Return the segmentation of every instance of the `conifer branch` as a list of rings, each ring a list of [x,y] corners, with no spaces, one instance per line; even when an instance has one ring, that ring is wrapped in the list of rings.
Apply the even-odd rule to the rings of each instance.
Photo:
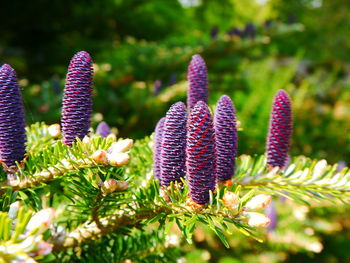
[[[99,219],[100,226],[95,222],[88,221],[79,227],[72,231],[66,234],[64,238],[60,238],[57,240],[53,240],[54,248],[52,248],[56,251],[64,249],[68,247],[72,247],[79,246],[80,244],[99,237],[112,233],[125,226],[137,226],[141,221],[150,217],[154,217],[154,216],[166,211],[159,207],[159,210],[149,209],[143,210],[138,213],[132,213],[130,214],[126,211],[120,211],[120,213]]]
[[[349,168],[345,168],[337,172],[337,165],[328,165],[325,160],[313,161],[303,156],[294,158],[293,162],[285,170],[281,170],[277,167],[270,169],[266,168],[266,159],[264,155],[254,159],[249,156],[243,155],[238,158],[238,169],[233,181],[246,189],[255,189],[264,192],[273,192],[276,194],[283,195],[298,201],[305,202],[305,196],[314,200],[321,199],[335,201],[334,198],[346,202],[350,200],[350,172]]]

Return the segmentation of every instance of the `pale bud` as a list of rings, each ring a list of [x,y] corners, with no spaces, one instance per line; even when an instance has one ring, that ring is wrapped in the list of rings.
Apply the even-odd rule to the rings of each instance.
[[[91,138],[89,136],[85,135],[82,141],[84,144],[91,144]]]
[[[53,175],[57,174],[59,172],[57,168],[51,167],[50,167],[46,170]]]
[[[270,219],[265,215],[260,213],[254,212],[245,212],[243,215],[247,217],[248,221],[248,225],[255,228],[262,228],[267,227],[270,223]]]
[[[67,169],[72,169],[73,167],[72,163],[66,159],[62,159],[61,162],[61,166],[62,164],[64,168]]]
[[[102,186],[102,192],[105,194],[111,193],[115,191],[116,191],[117,187],[117,180],[113,179],[110,178],[105,181],[104,182]]]
[[[43,209],[38,212],[32,217],[27,225],[26,230],[27,232],[31,232],[36,229],[38,230],[34,232],[37,234],[41,234],[45,232],[53,222],[54,218],[55,210],[52,208],[45,208],[47,209]]]
[[[257,210],[266,208],[270,203],[272,199],[271,195],[265,194],[260,194],[255,196],[246,203],[245,208],[249,210]]]
[[[120,166],[124,165],[128,163],[130,159],[130,156],[128,154],[124,153],[117,153],[113,154],[109,154],[107,155],[108,163],[113,166]]]
[[[315,253],[319,253],[323,250],[323,246],[322,243],[318,242],[312,242],[314,243],[309,243],[306,245],[306,249]]]
[[[122,153],[126,152],[130,150],[133,144],[133,140],[131,139],[125,139],[123,140],[119,140],[119,141],[112,144],[112,145],[107,151],[109,154]]]
[[[180,241],[178,236],[176,235],[167,235],[165,241],[165,247],[175,247],[179,246],[180,242],[178,241]]]
[[[8,262],[15,263],[38,263],[38,262],[28,255],[24,253],[20,253],[16,254],[15,258]]]
[[[94,152],[91,157],[96,163],[107,163],[108,159],[107,161],[107,153],[103,150],[98,150]]]
[[[117,190],[122,191],[126,190],[129,185],[130,184],[126,181],[118,181],[114,179],[110,178],[103,183],[102,187],[102,191],[104,194],[108,194],[113,192]]]
[[[117,181],[117,190],[122,191],[124,191],[128,188],[129,184],[127,181]]]
[[[313,173],[313,177],[316,178],[322,175],[322,174],[326,168],[327,166],[327,161],[323,159],[319,161],[318,161],[315,166],[314,169]]]
[[[53,245],[49,243],[44,241],[40,241],[37,245],[37,249],[36,254],[40,256],[45,256],[51,253],[52,251]]]
[[[52,177],[52,174],[47,170],[43,170],[45,171],[42,171],[33,175],[33,176],[37,177],[41,177],[46,178],[48,179]]]
[[[236,209],[238,206],[239,201],[239,197],[236,193],[230,192],[226,192],[223,197],[223,202],[225,206],[232,209]]]
[[[37,261],[32,258],[29,258],[25,259],[26,260],[22,262],[26,263],[37,263]]]
[[[61,131],[60,126],[59,124],[53,124],[48,127],[48,131],[51,136],[55,138],[59,137],[61,135]]]
[[[20,203],[21,202],[17,201],[11,204],[9,209],[8,216],[11,219],[15,219],[17,216],[20,205]]]

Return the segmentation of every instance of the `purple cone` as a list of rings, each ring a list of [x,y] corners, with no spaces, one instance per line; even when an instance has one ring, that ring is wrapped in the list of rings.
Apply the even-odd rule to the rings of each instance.
[[[239,29],[235,27],[233,27],[233,28],[229,30],[227,34],[232,37],[235,36],[242,37],[243,32]]]
[[[193,108],[198,101],[202,101],[206,103],[208,102],[208,77],[206,65],[204,59],[199,55],[194,55],[189,65],[188,70],[188,80],[189,84],[187,98],[187,104],[189,112]]]
[[[275,205],[273,199],[270,204],[266,209],[265,211],[266,215],[270,220],[270,223],[268,227],[268,231],[273,231],[277,226],[277,213]]]
[[[99,123],[96,129],[96,133],[100,135],[102,138],[106,138],[106,137],[111,134],[110,129],[107,123],[103,121]]]
[[[250,24],[247,24],[245,28],[243,33],[245,37],[248,37],[253,39],[254,37],[255,39],[256,34],[256,30],[254,25],[252,23],[248,23]]]
[[[161,147],[160,168],[160,177],[161,185],[169,186],[172,181],[180,181],[180,178],[185,176],[186,169],[185,168],[186,140],[186,133],[187,113],[185,104],[182,102],[177,102],[168,110],[164,124]]]
[[[219,99],[214,116],[214,125],[216,138],[217,160],[217,181],[225,181],[231,179],[234,172],[235,158],[237,154],[238,141],[236,123],[236,117],[235,108],[231,100],[228,96],[224,95]]]
[[[203,101],[199,101],[192,110],[188,122],[187,140],[186,157],[187,177],[190,190],[190,195],[193,201],[198,204],[204,204],[209,202],[209,190],[213,191],[215,190],[216,176],[216,153],[214,129],[212,116],[207,105]]]
[[[269,19],[264,22],[264,26],[267,28],[271,27],[273,24],[273,20]]]
[[[267,162],[269,166],[284,168],[288,159],[288,153],[290,148],[290,144],[292,133],[292,117],[291,102],[288,93],[283,90],[279,90],[276,95],[273,102],[273,106],[271,114],[270,121],[269,132],[267,142]]]
[[[156,96],[158,95],[163,88],[163,85],[161,80],[156,80],[154,83],[154,88],[153,95]]]
[[[0,160],[4,162],[8,166],[14,165],[16,161],[20,162],[24,158],[25,150],[25,142],[26,140],[25,129],[24,108],[21,93],[18,84],[15,71],[9,65],[5,64],[0,67]]]
[[[216,26],[212,27],[212,28],[210,32],[210,35],[212,39],[216,39],[218,35],[218,32],[219,30],[217,26]]]
[[[153,160],[153,171],[155,178],[159,179],[160,177],[160,159],[161,147],[163,132],[165,120],[167,118],[163,117],[158,122],[155,129],[154,141]]]
[[[345,167],[346,169],[347,165],[345,161],[342,160],[338,162],[338,164],[337,168],[336,173],[341,172]]]
[[[82,139],[89,133],[90,123],[90,118],[92,110],[92,76],[93,72],[92,65],[92,60],[89,54],[85,51],[81,51],[74,56],[71,61],[68,70],[64,91],[62,115],[62,120],[61,118],[62,125],[63,141],[65,144],[70,146],[75,141],[76,137]]]

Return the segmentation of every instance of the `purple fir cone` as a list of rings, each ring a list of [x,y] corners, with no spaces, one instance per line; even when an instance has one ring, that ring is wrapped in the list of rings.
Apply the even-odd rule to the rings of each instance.
[[[188,122],[187,140],[186,157],[187,177],[190,190],[190,195],[193,201],[198,204],[205,204],[209,202],[209,190],[213,191],[215,190],[216,176],[216,156],[215,135],[212,116],[207,105],[203,101],[199,101],[192,110]]]
[[[269,132],[267,142],[267,161],[268,165],[272,167],[277,167],[284,168],[288,159],[288,153],[290,148],[290,144],[292,133],[292,117],[291,102],[288,93],[283,90],[279,90],[276,95],[273,102],[273,106],[271,114],[270,121]]]
[[[161,185],[165,186],[169,186],[171,182],[180,181],[181,177],[185,177],[186,167],[185,169],[186,153],[186,135],[187,113],[185,104],[182,102],[177,102],[171,106],[166,115],[163,131],[162,138],[161,148],[160,163],[160,177]]]
[[[207,68],[205,62],[201,56],[197,54],[193,56],[188,68],[188,79],[189,85],[188,89],[187,102],[188,109],[189,111],[195,106],[198,101],[202,101],[206,103],[208,102],[208,77]]]
[[[62,115],[62,120],[61,118],[62,125],[63,141],[65,144],[70,146],[76,139],[76,137],[82,139],[89,133],[90,123],[90,118],[92,110],[92,76],[93,72],[92,65],[92,60],[89,54],[85,51],[81,51],[74,56],[71,61],[68,70],[64,91]]]
[[[235,36],[242,37],[243,32],[239,29],[235,27],[231,29],[230,29],[227,34],[232,37]]]
[[[212,39],[216,39],[218,35],[218,32],[219,30],[217,26],[216,26],[212,27],[212,28],[210,32],[210,35]]]
[[[256,35],[256,31],[255,27],[252,23],[248,23],[250,24],[247,24],[244,30],[244,33],[243,33],[245,37],[248,37],[253,39],[253,37],[254,39]]]
[[[273,199],[270,204],[266,209],[265,212],[267,217],[270,219],[270,223],[268,227],[268,231],[270,232],[274,230],[277,226],[277,213],[275,205]]]
[[[269,19],[264,22],[264,26],[267,28],[271,27],[273,24],[273,20]]]
[[[236,124],[237,126],[235,108],[231,100],[228,96],[224,95],[219,99],[214,116],[214,124],[216,140],[217,158],[217,181],[223,181],[230,180],[234,172],[235,159],[237,155],[238,140]]]
[[[164,125],[166,117],[162,117],[158,122],[155,129],[154,141],[153,158],[153,171],[155,178],[159,179],[160,177],[160,162],[161,146],[163,134]]]
[[[106,137],[111,134],[110,129],[107,123],[103,121],[99,123],[96,129],[96,133],[100,135],[102,138],[106,138]]]
[[[157,80],[154,82],[154,86],[153,95],[156,96],[157,96],[163,88],[163,85],[161,80]]]
[[[338,164],[337,168],[336,173],[341,172],[345,167],[346,169],[347,165],[345,161],[342,160],[337,163]]]
[[[15,165],[15,161],[19,162],[24,159],[25,151],[25,142],[26,140],[25,129],[24,108],[21,93],[18,84],[15,71],[9,65],[5,64],[0,67],[0,160],[8,166]]]

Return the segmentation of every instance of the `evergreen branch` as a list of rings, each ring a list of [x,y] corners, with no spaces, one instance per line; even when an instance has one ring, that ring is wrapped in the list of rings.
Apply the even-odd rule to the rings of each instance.
[[[177,260],[180,256],[180,249],[177,244],[167,242],[164,232],[159,229],[149,232],[145,229],[133,230],[132,233],[111,233],[98,239],[94,239],[78,247],[81,253],[77,254],[74,253],[75,248],[66,249],[70,252],[62,251],[56,253],[57,261],[65,263],[66,262],[99,262],[103,263],[116,262],[145,262],[149,263],[156,262],[177,262]],[[108,253],[105,253],[106,249],[106,244],[108,244]]]
[[[0,212],[0,262],[38,262],[33,259],[45,259],[49,260],[48,256],[52,250],[52,245],[44,240],[43,234],[47,231],[53,221],[55,210],[52,208],[46,208],[34,214],[24,206],[20,207],[20,202],[16,202],[11,205],[8,212]]]
[[[71,148],[58,141],[52,143],[55,143],[50,147],[45,148],[40,152],[29,153],[29,158],[24,161],[24,168],[18,166],[18,171],[8,177],[7,181],[0,188],[10,187],[14,190],[19,190],[33,187],[53,180],[70,172],[76,172],[86,168],[117,166],[121,166],[127,163],[129,159],[128,155],[123,151],[128,151],[132,144],[128,140],[124,140],[114,143],[113,136],[103,140],[100,136],[96,136],[82,141],[78,140]],[[107,159],[107,153],[103,150],[107,150],[113,145],[116,146]],[[118,146],[128,143],[127,148],[118,148]],[[42,170],[38,171],[39,166]]]
[[[169,227],[175,221],[190,244],[192,241],[192,236],[196,223],[200,222],[210,226],[210,227],[220,238],[227,247],[228,245],[223,233],[232,233],[229,229],[228,225],[232,225],[237,229],[246,235],[251,236],[259,240],[256,230],[250,226],[249,216],[254,213],[246,212],[251,210],[249,206],[244,206],[253,195],[252,191],[240,198],[238,196],[238,191],[235,195],[235,200],[228,198],[234,192],[228,192],[224,186],[218,193],[211,195],[211,203],[207,206],[197,207],[192,204],[187,197],[188,189],[186,182],[179,184],[173,184],[167,189],[162,190],[159,196],[159,185],[154,182],[147,189],[139,188],[132,199],[135,200],[127,207],[121,207],[112,214],[98,219],[98,224],[94,218],[92,223],[90,219],[74,230],[68,233],[62,238],[53,238],[54,250],[59,251],[70,247],[74,247],[117,231],[124,227],[132,228],[159,222],[162,227],[167,220]],[[261,227],[261,225],[254,225],[254,227]]]
[[[165,211],[160,208],[159,210],[155,210],[151,209],[143,210],[136,214],[133,213],[129,214],[125,210],[120,212],[119,214],[115,214],[104,218],[99,219],[101,227],[95,222],[88,221],[76,229],[69,233],[65,235],[64,239],[59,239],[53,241],[55,251],[61,250],[69,247],[73,247],[78,246],[83,243],[98,237],[109,234],[116,231],[120,228],[126,226],[134,226],[139,224],[143,220],[156,215]]]
[[[27,177],[20,179],[17,177],[12,177],[8,179],[4,187],[8,186],[15,190],[21,190],[33,187],[41,184],[46,183],[66,174],[66,173],[81,170],[85,168],[92,168],[100,166],[90,158],[86,158],[74,161],[70,161],[66,159],[61,160],[59,165],[54,166],[39,172],[35,173],[29,177]]]
[[[341,171],[337,171],[337,165],[328,165],[325,160],[318,161],[316,160],[313,161],[303,156],[294,158],[293,162],[286,169],[281,171],[277,168],[269,169],[265,166],[266,160],[264,155],[254,159],[245,155],[241,155],[238,160],[238,167],[233,182],[238,184],[247,189],[256,189],[260,191],[269,193],[273,192],[280,195],[284,195],[299,201],[305,202],[305,197],[316,199],[323,199],[333,201],[335,197],[342,201],[348,201],[350,197],[350,171],[347,167]]]
[[[26,145],[26,151],[28,152],[32,152],[40,150],[44,147],[45,147],[49,146],[55,142],[55,139],[59,139],[61,136],[60,125],[58,124],[54,124],[49,126],[42,122],[39,122],[26,127],[27,142]]]

